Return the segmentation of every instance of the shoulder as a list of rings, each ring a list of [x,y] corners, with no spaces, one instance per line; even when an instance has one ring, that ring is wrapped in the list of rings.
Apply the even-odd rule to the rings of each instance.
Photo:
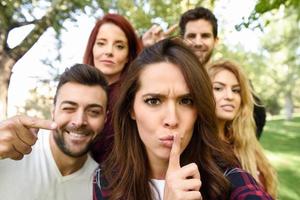
[[[272,200],[271,196],[267,193],[264,190],[255,180],[250,174],[239,168],[233,168],[231,169],[227,169],[224,174],[230,183],[231,187],[231,191],[230,198],[232,200]]]
[[[94,172],[97,168],[98,169],[99,164],[92,158],[91,153],[92,152],[89,152],[87,158],[86,163],[85,161],[85,166],[90,169]]]

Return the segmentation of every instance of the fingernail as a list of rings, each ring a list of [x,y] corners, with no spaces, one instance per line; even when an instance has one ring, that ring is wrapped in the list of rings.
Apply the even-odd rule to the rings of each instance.
[[[50,127],[52,128],[50,129],[56,129],[57,128],[57,124],[54,122],[53,122]]]

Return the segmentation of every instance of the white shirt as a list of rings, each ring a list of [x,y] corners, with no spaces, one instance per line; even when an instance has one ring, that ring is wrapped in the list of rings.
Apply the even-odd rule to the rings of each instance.
[[[72,174],[66,176],[62,176],[56,164],[51,152],[50,145],[50,131],[44,130],[40,130],[38,137],[39,137],[30,154],[25,156],[22,160],[18,161],[8,159],[0,160],[0,199],[7,200],[84,200],[92,199],[92,185],[94,172],[98,165],[89,155],[83,167]]]
[[[155,195],[155,199],[153,200],[163,200],[164,190],[165,184],[165,180],[151,179],[152,182],[156,188],[155,190],[151,184],[152,188],[152,189]],[[157,195],[157,191],[158,189],[159,196]]]

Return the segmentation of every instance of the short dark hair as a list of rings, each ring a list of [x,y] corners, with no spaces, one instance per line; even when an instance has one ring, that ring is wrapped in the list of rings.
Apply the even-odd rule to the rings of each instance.
[[[59,89],[65,84],[69,82],[79,83],[80,84],[84,85],[93,86],[97,85],[101,87],[105,92],[108,98],[108,83],[104,75],[101,71],[96,68],[86,64],[76,64],[67,69],[60,75],[59,80],[54,99],[54,104],[56,104],[57,96]]]
[[[181,37],[182,36],[185,34],[186,29],[186,25],[189,21],[200,20],[198,19],[203,19],[211,23],[213,30],[214,39],[215,38],[217,38],[218,34],[218,26],[217,19],[213,13],[208,9],[203,7],[197,7],[193,9],[191,9],[182,14],[179,24],[180,30]]]

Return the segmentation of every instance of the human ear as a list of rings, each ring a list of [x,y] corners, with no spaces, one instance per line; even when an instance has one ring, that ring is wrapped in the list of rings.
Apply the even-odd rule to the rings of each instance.
[[[219,38],[217,36],[215,39],[215,46],[219,44]]]
[[[51,112],[51,118],[54,122],[54,115],[55,109],[55,105],[52,105]]]
[[[135,113],[133,109],[131,109],[130,114],[131,118],[134,120],[136,120],[135,115]]]

